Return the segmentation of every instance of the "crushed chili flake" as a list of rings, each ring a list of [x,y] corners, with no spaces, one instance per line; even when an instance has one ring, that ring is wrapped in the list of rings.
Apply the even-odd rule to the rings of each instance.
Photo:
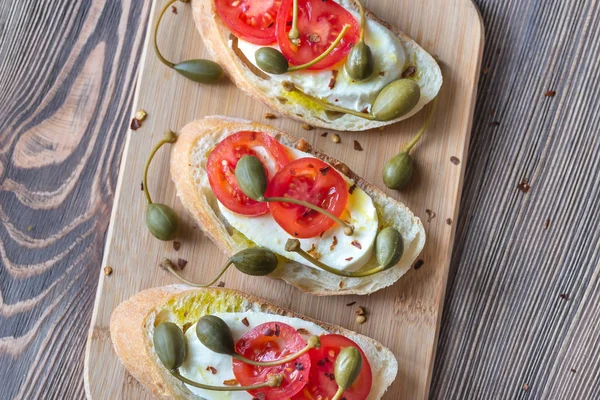
[[[297,232],[293,232],[294,236],[296,236],[297,238],[298,234]]]
[[[547,97],[554,97],[556,95],[556,91],[552,90],[548,90],[550,91],[545,92],[544,96]]]
[[[346,306],[352,306],[356,304],[356,301],[352,301],[354,302],[347,303]]]
[[[320,135],[323,137],[327,137],[328,133],[327,131],[324,132]]]
[[[451,163],[455,164],[453,165],[458,165],[460,164],[460,160],[456,157],[455,156],[451,156],[450,159]]]
[[[140,122],[137,118],[133,118],[130,125],[130,129],[135,131],[141,127],[141,120]]]
[[[352,195],[354,191],[357,187],[356,183],[355,185],[354,183],[353,185],[349,187],[349,194],[351,194]]]
[[[171,9],[173,14],[178,14],[178,11],[176,6],[172,6]]]
[[[184,269],[188,262],[187,260],[180,258],[178,258],[177,262],[177,266],[182,270]]]
[[[264,114],[264,118],[269,119],[275,119],[278,117],[274,114],[269,112],[267,112]]]
[[[339,287],[340,289],[343,288],[344,284],[344,282],[342,281],[339,282]]]
[[[431,222],[436,216],[436,213],[429,209],[426,209],[426,213],[428,217],[427,222]]]
[[[141,191],[144,191],[144,186],[142,181],[141,184]]]
[[[225,282],[221,281],[220,281],[217,286],[218,287],[225,287]]]
[[[349,257],[345,259],[347,261],[351,261],[353,258],[354,257]]]
[[[517,186],[518,189],[524,193],[528,193],[531,187],[529,184],[528,179],[524,177],[521,181]]]
[[[328,167],[321,168],[320,171],[324,177],[325,176],[327,175],[327,174],[331,168],[330,166],[326,166]]]
[[[333,241],[331,246],[330,247],[330,251],[333,251],[338,242],[337,238],[334,234],[333,239]]]
[[[424,262],[424,261],[420,259],[416,261],[413,268],[416,270],[420,269],[423,266]]]
[[[278,324],[275,324],[275,336],[278,337],[279,337],[280,333],[280,329]]]
[[[273,329],[269,328],[268,328],[263,331],[263,336],[265,336],[269,337],[274,335],[274,333],[275,333]]]
[[[360,143],[356,140],[354,140],[354,150],[359,151],[363,151],[363,149]]]
[[[300,126],[305,130],[309,131],[314,129],[314,127],[308,124],[305,123]]]
[[[368,114],[369,112],[368,106],[364,107],[361,111],[363,113]]]
[[[330,379],[331,381],[335,380],[335,377],[333,373],[329,373],[325,372],[324,375]]]
[[[358,249],[362,249],[362,245],[356,240],[354,240],[351,242],[351,246],[352,245],[358,248]]]
[[[337,81],[338,70],[332,70],[332,76],[329,82],[328,86],[330,89],[334,89],[335,86]]]
[[[545,222],[544,229],[546,230],[550,227],[551,221],[552,220],[548,219]]]
[[[303,364],[299,362],[295,362],[295,369],[298,371],[303,371],[305,369],[304,364]]]
[[[569,299],[569,295],[566,293],[561,293],[559,296],[561,299],[566,300],[568,301]]]
[[[319,34],[312,32],[314,33],[312,33],[308,35],[307,36],[308,41],[312,43],[319,43],[321,40],[321,36],[320,38]]]
[[[446,221],[447,225],[451,225],[452,224],[452,220],[451,218],[447,218]]]
[[[414,77],[417,70],[415,66],[408,66],[403,72],[401,76],[403,79],[406,78],[410,78]]]
[[[325,359],[322,359],[318,361],[317,364],[319,366],[324,366],[326,362],[325,363]]]
[[[180,249],[181,245],[181,243],[177,241],[175,241],[174,240],[173,245],[174,250],[178,251]]]
[[[298,333],[302,335],[309,335],[310,333],[309,331],[303,328],[299,328],[297,329],[297,333]]]
[[[385,71],[382,71],[378,74],[383,77],[384,75],[385,77]]]
[[[213,375],[217,374],[217,372],[216,368],[212,367],[213,366],[208,366],[206,369],[206,370],[211,372]]]
[[[243,318],[241,322],[247,327],[249,327],[249,322],[247,318],[245,318],[247,317]]]
[[[319,235],[320,238],[322,238],[325,232],[323,230]]]
[[[238,381],[235,379],[231,379],[223,381],[223,384],[229,386],[234,386],[238,385]]]

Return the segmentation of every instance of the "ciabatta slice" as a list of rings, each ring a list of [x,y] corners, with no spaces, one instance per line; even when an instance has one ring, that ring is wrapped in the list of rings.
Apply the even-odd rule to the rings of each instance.
[[[310,319],[287,310],[267,303],[253,296],[229,289],[211,288],[198,289],[183,285],[172,285],[145,290],[120,304],[112,313],[110,324],[111,337],[115,351],[129,372],[142,384],[156,396],[162,399],[201,399],[189,391],[185,385],[171,375],[161,363],[153,348],[153,334],[155,326],[164,321],[174,322],[179,326],[196,323],[201,316],[214,313],[255,311],[298,318],[315,323],[328,332],[344,335],[359,345],[367,357],[372,369],[372,390],[367,400],[379,400],[395,378],[398,368],[397,362],[391,351],[372,339],[340,327]]]
[[[254,244],[247,240],[240,240],[241,234],[232,228],[220,211],[215,197],[209,184],[206,168],[207,158],[214,146],[229,135],[241,131],[255,131],[270,134],[281,143],[290,147],[295,147],[300,143],[300,139],[267,125],[225,117],[215,116],[193,121],[181,129],[177,142],[172,146],[170,171],[179,198],[187,210],[217,246],[229,256]],[[407,272],[423,248],[425,241],[425,233],[421,221],[404,205],[386,195],[380,190],[350,171],[346,175],[371,197],[378,212],[380,226],[393,226],[402,234],[404,241],[404,254],[398,264],[386,271],[365,278],[345,278],[291,261],[282,263],[269,277],[281,279],[308,293],[320,295],[368,294],[391,285]],[[339,169],[342,163],[309,146],[303,150]],[[368,269],[372,264],[367,263],[363,268]]]
[[[232,81],[241,89],[278,112],[286,116],[314,126],[343,131],[362,131],[388,125],[410,117],[416,113],[435,97],[439,91],[443,80],[440,69],[435,59],[407,35],[377,17],[367,9],[366,17],[387,28],[400,39],[406,55],[407,65],[397,65],[403,71],[408,65],[416,66],[417,72],[414,78],[421,88],[421,99],[411,112],[395,120],[385,122],[373,121],[347,114],[341,116],[332,114],[319,107],[305,107],[306,102],[296,102],[284,88],[282,84],[272,80],[267,75],[253,72],[254,66],[250,66],[234,51],[234,39],[215,9],[214,0],[192,0],[193,13],[196,26],[202,36],[204,44],[211,54],[214,60],[222,66]],[[340,4],[346,9],[359,12],[353,0],[339,0]]]

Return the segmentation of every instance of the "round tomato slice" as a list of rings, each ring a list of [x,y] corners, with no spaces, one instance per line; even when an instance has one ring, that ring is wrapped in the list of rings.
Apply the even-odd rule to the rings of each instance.
[[[319,349],[313,349],[309,351],[311,362],[311,368],[309,376],[309,381],[302,391],[292,398],[292,400],[298,400],[329,399],[333,397],[338,388],[334,376],[334,366],[335,360],[341,349],[345,347],[352,346],[356,347],[362,355],[362,368],[358,377],[351,387],[345,391],[342,397],[348,400],[365,400],[368,396],[370,392],[372,384],[372,374],[370,365],[365,355],[358,345],[351,340],[343,336],[334,334],[320,336],[321,346]]]
[[[308,375],[311,368],[311,362],[308,354],[304,354],[293,361],[289,363],[273,367],[256,367],[233,359],[233,371],[237,381],[242,385],[252,385],[266,382],[270,374],[283,374],[283,383],[277,388],[266,388],[258,390],[248,391],[252,395],[263,400],[275,400],[288,399],[302,390],[308,380]],[[260,361],[268,361],[280,359],[297,352],[307,345],[294,328],[281,322],[267,322],[252,329],[242,336],[236,344],[236,352],[250,359]]]
[[[276,42],[276,16],[282,0],[215,0],[216,11],[234,35],[248,42],[259,45],[268,45]]]
[[[235,168],[239,159],[245,155],[252,155],[258,157],[263,163],[263,167],[267,163],[274,166],[274,170],[277,171],[284,167],[289,161],[288,154],[282,145],[266,133],[244,131],[230,135],[218,144],[209,155],[206,166],[210,186],[218,200],[229,210],[244,215],[255,216],[264,214],[268,212],[268,204],[255,201],[247,197],[238,186],[235,176]],[[269,176],[269,168],[265,169]]]
[[[308,62],[320,55],[333,43],[345,25],[350,25],[350,27],[336,48],[325,58],[308,69],[321,70],[332,66],[344,59],[358,40],[359,36],[359,24],[352,14],[334,1],[312,0],[299,0],[298,11],[298,27],[300,34],[297,44],[292,43],[288,37],[288,33],[292,25],[292,18],[293,0],[283,0],[277,16],[277,41],[281,51],[292,65],[300,65]]]
[[[325,209],[339,217],[347,206],[348,192],[346,183],[342,176],[333,168],[319,159],[313,158],[300,158],[289,163],[276,174],[269,183],[265,197],[287,197],[306,201]],[[269,208],[274,219],[287,233],[298,238],[309,238],[318,236],[336,223],[329,217],[300,205],[278,202],[268,202]]]

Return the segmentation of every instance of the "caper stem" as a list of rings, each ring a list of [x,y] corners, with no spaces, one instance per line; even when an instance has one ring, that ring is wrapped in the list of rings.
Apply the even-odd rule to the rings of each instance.
[[[334,42],[321,54],[314,59],[307,63],[301,65],[293,66],[288,69],[288,72],[298,71],[312,66],[319,62],[329,55],[337,46],[350,27],[347,23],[340,32]]]
[[[351,236],[353,234],[354,228],[349,224],[339,218],[327,210],[305,201],[297,199],[284,197],[268,197],[261,200],[267,202],[277,202],[290,203],[300,205],[308,208],[318,212],[328,217],[333,220],[340,225],[345,227],[344,232],[347,236]]]
[[[341,397],[345,391],[345,389],[343,387],[339,386],[337,391],[334,396],[331,400],[340,400],[341,398]]]
[[[360,0],[354,0],[355,4],[358,6],[360,14],[361,20],[361,24],[359,37],[359,41],[364,42],[364,38],[366,25],[366,20],[364,8]]]
[[[157,151],[166,143],[174,143],[177,139],[176,135],[171,131],[169,130],[153,149],[148,158],[145,167],[143,177],[143,187],[145,196],[148,204],[152,204],[151,197],[148,190],[147,179],[148,170],[152,160]]]
[[[184,377],[180,374],[178,369],[177,369],[170,371],[174,377],[191,386],[207,390],[216,391],[244,391],[260,389],[270,387],[276,387],[280,386],[281,382],[279,384],[275,385],[269,381],[259,384],[248,386],[218,386],[208,385],[196,382],[188,379]]]
[[[298,27],[298,0],[293,0],[293,4],[292,26],[288,34],[289,39],[293,41],[298,39],[300,35],[300,33]]]
[[[438,97],[436,96],[432,101],[430,106],[428,112],[426,119],[417,134],[412,138],[410,142],[406,144],[402,150],[404,152],[409,153],[414,146],[420,139],[429,126],[432,120],[433,120],[433,116],[437,107],[437,103]]]
[[[174,68],[175,64],[165,58],[159,50],[157,41],[158,33],[159,26],[163,16],[168,8],[178,0],[171,0],[162,9],[155,26],[154,33],[154,48],[158,58],[162,63],[170,68]]]
[[[284,358],[276,360],[264,362],[257,361],[249,359],[237,353],[233,353],[232,357],[247,364],[264,367],[269,367],[281,365],[288,363],[300,357],[309,351],[314,348],[320,348],[320,341],[318,336],[311,336],[306,346],[302,349],[296,353],[290,355]]]
[[[284,248],[288,251],[294,252],[296,253],[314,265],[328,272],[339,276],[350,277],[363,277],[370,276],[383,271],[386,269],[384,266],[380,266],[364,271],[356,271],[350,272],[338,270],[331,267],[316,259],[309,254],[300,247],[300,243],[298,239],[288,239],[288,240]]]
[[[166,259],[161,264],[164,268],[183,282],[191,286],[196,287],[207,287],[211,286],[216,283],[216,282],[226,271],[233,262],[231,258],[230,258],[214,279],[207,283],[197,283],[189,280],[181,276],[175,269],[173,264],[170,260]]]
[[[375,116],[371,114],[361,112],[333,105],[315,97],[309,95],[303,92],[294,86],[288,89],[289,91],[293,91],[302,97],[319,105],[327,110],[337,112],[349,114],[370,120],[376,120]]]

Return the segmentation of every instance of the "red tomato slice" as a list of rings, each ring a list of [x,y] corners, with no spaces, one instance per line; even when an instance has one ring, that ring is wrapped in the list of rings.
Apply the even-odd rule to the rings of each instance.
[[[281,4],[281,0],[215,0],[216,11],[232,33],[242,39],[254,44],[263,45],[267,45],[275,43],[276,39],[275,34],[277,12]]]
[[[266,203],[257,202],[247,197],[238,186],[234,173],[238,160],[245,155],[255,155],[264,163],[264,150],[259,154],[255,151],[259,148],[263,148],[270,159],[274,163],[276,172],[284,167],[290,160],[284,147],[269,135],[264,133],[243,131],[228,136],[215,147],[209,156],[207,162],[207,170],[210,186],[218,200],[230,211],[249,216],[255,216],[264,214],[268,212],[268,207]]]
[[[358,345],[351,340],[343,336],[332,334],[330,335],[324,335],[320,337],[321,343],[320,349],[313,349],[309,351],[312,366],[310,371],[308,383],[301,392],[292,398],[292,400],[300,400],[329,399],[333,397],[338,388],[334,378],[334,366],[335,360],[341,349],[345,347],[352,346],[356,347],[360,352],[362,356],[362,368],[358,377],[351,387],[345,391],[342,397],[348,400],[365,400],[370,392],[372,384],[372,374],[370,365],[365,355]]]
[[[339,217],[346,207],[348,196],[346,183],[342,176],[333,168],[319,159],[306,157],[294,160],[281,169],[270,181],[266,193],[266,197],[285,197],[303,200],[323,208]],[[269,208],[274,219],[287,233],[298,238],[309,238],[317,236],[331,227],[335,222],[327,216],[302,206],[293,204],[276,202],[268,202]]]
[[[299,0],[298,13],[298,28],[300,32],[299,43],[294,45],[287,36],[292,24],[293,0],[283,0],[277,16],[277,41],[281,51],[292,65],[300,65],[308,62],[320,55],[333,43],[345,25],[349,23],[350,27],[338,45],[329,55],[308,69],[315,70],[321,70],[332,66],[344,59],[358,40],[359,36],[359,24],[351,13],[334,1],[314,0]]]
[[[256,367],[233,359],[233,371],[237,381],[242,385],[251,385],[266,382],[269,375],[281,373],[285,376],[280,387],[248,391],[252,395],[263,400],[275,400],[288,399],[302,390],[308,380],[308,375],[311,368],[311,362],[308,354],[304,354],[293,361],[283,365],[272,367]],[[278,322],[268,322],[257,326],[242,336],[236,344],[236,352],[250,359],[260,361],[269,361],[283,358],[300,350],[307,345],[302,338],[294,328],[286,324]]]

